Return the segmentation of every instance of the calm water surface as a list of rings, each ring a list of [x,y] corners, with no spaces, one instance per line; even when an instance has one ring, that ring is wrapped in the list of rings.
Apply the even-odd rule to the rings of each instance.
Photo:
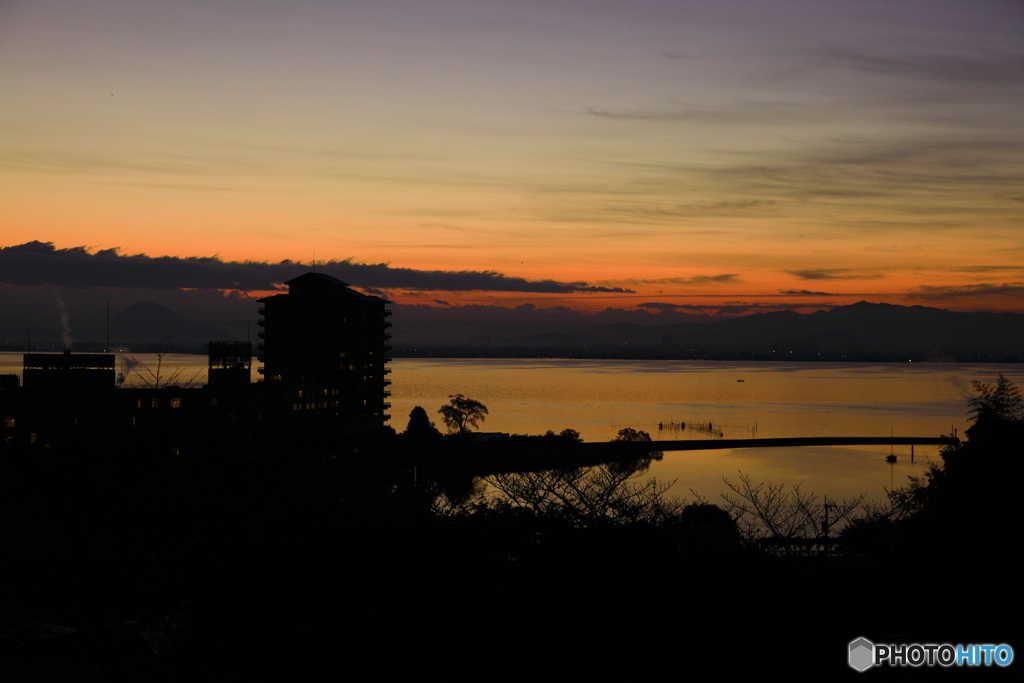
[[[392,362],[391,425],[401,432],[413,407],[421,404],[440,425],[436,410],[455,392],[482,401],[491,411],[481,430],[532,434],[576,428],[587,441],[609,440],[625,426],[648,431],[654,439],[715,438],[692,425],[709,423],[726,438],[824,436],[936,436],[965,429],[971,380],[993,382],[1001,372],[1018,384],[1024,383],[1023,365],[718,362],[686,361],[399,359]],[[909,463],[909,447],[896,447],[897,464],[891,468],[885,461],[889,447],[814,447],[671,452],[651,467],[650,475],[676,482],[674,493],[687,496],[690,488],[714,500],[724,488],[722,479],[743,472],[757,481],[781,482],[841,498],[864,492],[876,500],[884,497],[884,486],[905,484],[907,475],[920,475],[929,459],[937,459],[937,447],[916,447],[916,466]],[[160,368],[162,381],[178,371],[177,382],[205,383],[206,357],[167,353]],[[153,380],[158,360],[148,353],[129,356],[142,363],[126,373],[126,385],[140,385]],[[20,372],[21,354],[0,353],[0,372]]]
[[[822,436],[937,436],[968,427],[966,412],[971,380],[994,381],[1001,371],[1014,382],[1024,383],[1024,365],[719,362],[680,361],[399,359],[393,362],[392,426],[401,431],[413,406],[423,405],[433,417],[450,394],[461,393],[485,403],[491,412],[482,430],[533,434],[573,427],[588,441],[609,440],[624,426],[648,431],[654,439],[715,438],[692,428],[679,430],[679,423],[710,423],[727,438]],[[938,459],[938,447],[916,447],[916,466],[909,464],[910,447],[896,447],[897,465],[885,463],[890,447],[813,447],[670,452],[651,466],[650,475],[676,482],[673,493],[689,497],[691,489],[714,500],[724,488],[722,477],[735,478],[740,471],[759,481],[785,483],[841,499],[863,493],[876,500],[884,497],[884,487],[905,484],[907,475],[921,475],[929,459]]]

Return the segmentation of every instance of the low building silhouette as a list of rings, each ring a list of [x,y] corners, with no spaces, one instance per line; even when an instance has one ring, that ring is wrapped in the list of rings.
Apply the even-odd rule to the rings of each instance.
[[[70,349],[58,354],[27,353],[23,359],[23,381],[25,385],[42,389],[61,390],[100,390],[112,386],[115,380],[114,365],[114,356],[107,354],[72,354]]]
[[[263,381],[252,382],[252,344],[247,341],[210,341],[208,359],[208,383],[200,387],[153,383],[145,387],[126,387],[116,383],[114,354],[25,353],[21,383],[15,374],[0,381],[0,450],[73,451],[134,448],[178,454],[218,453],[263,454],[281,444],[315,444],[317,448],[340,449],[353,438],[381,429],[387,420],[389,312],[386,299],[364,295],[330,276],[310,273],[288,282],[290,292],[261,300],[261,353]]]

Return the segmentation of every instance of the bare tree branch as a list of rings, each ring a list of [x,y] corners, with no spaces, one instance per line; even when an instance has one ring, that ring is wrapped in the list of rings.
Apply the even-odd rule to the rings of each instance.
[[[802,491],[799,484],[787,491],[784,484],[759,483],[754,485],[749,476],[740,473],[736,483],[725,478],[725,483],[732,493],[723,493],[722,497],[747,542],[769,546],[781,554],[810,554],[814,552],[828,551],[833,527],[848,522],[851,515],[864,503],[865,493],[850,500],[833,501]]]

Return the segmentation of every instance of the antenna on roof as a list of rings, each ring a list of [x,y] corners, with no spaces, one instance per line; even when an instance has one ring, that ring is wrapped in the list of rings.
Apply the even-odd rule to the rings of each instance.
[[[316,273],[316,264],[315,249],[313,252],[313,260],[312,262],[313,272]]]

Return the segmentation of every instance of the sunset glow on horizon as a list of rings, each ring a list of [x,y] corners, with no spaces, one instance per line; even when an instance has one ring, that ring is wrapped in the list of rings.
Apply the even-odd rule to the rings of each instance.
[[[434,0],[337,3],[324,0],[202,3],[108,0],[62,3],[43,0],[0,4],[0,82],[5,92],[1,148],[3,248],[33,242],[134,254],[314,264],[338,259],[425,271],[489,271],[534,282],[580,283],[610,291],[553,292],[380,288],[397,303],[565,306],[582,311],[654,303],[700,307],[771,304],[804,312],[863,300],[954,309],[1024,312],[1024,85],[1024,7],[1011,2],[756,2],[580,1]]]

